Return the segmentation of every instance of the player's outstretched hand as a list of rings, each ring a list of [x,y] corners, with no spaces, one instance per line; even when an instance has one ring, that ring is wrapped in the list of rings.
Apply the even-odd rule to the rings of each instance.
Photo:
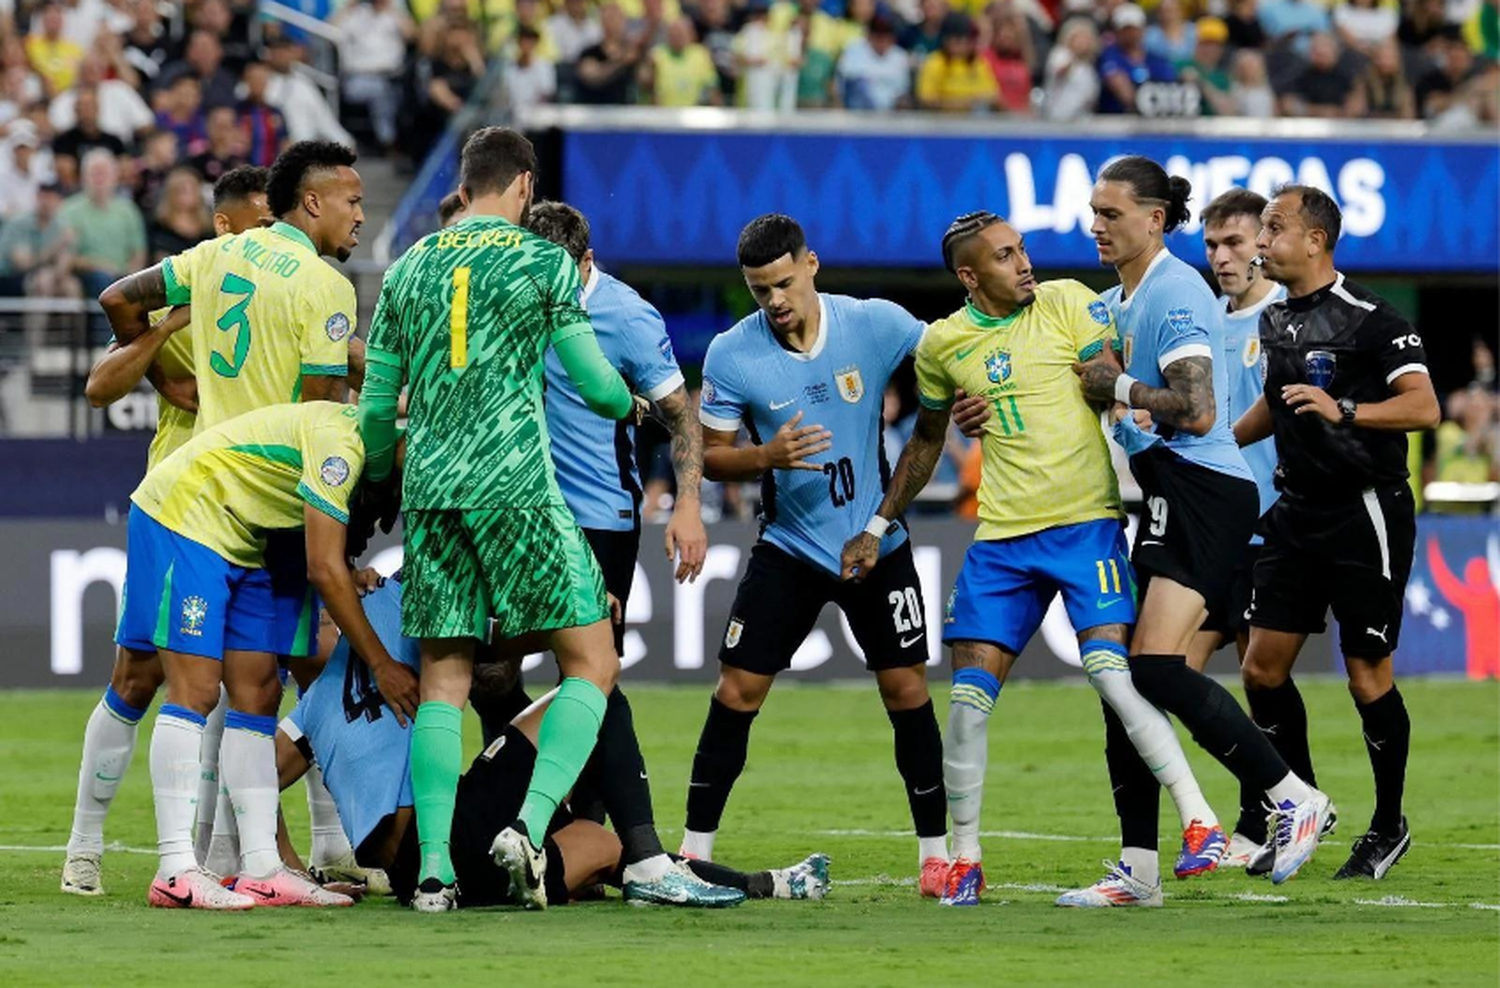
[[[825,452],[831,448],[831,432],[820,425],[799,426],[804,413],[799,410],[795,415],[780,427],[765,448],[769,466],[773,469],[795,469],[822,471],[823,465],[807,462],[807,458]]]
[[[385,579],[373,566],[360,569],[352,570],[352,576],[356,589],[361,597],[366,595],[385,584]]]
[[[1113,340],[1108,340],[1098,355],[1086,362],[1073,362],[1072,367],[1073,372],[1080,377],[1083,392],[1088,399],[1097,402],[1113,402],[1115,382],[1123,372],[1123,366],[1114,348]]]
[[[878,563],[879,557],[880,540],[875,536],[867,532],[861,532],[846,542],[841,555],[841,579],[846,580],[862,581]]]
[[[372,670],[378,688],[386,702],[396,716],[398,723],[404,728],[415,718],[420,699],[417,677],[408,667],[392,658]]]
[[[1342,414],[1335,400],[1323,389],[1307,384],[1294,384],[1283,387],[1281,396],[1288,406],[1294,408],[1296,415],[1315,414],[1331,424],[1341,424]]]
[[[955,391],[955,401],[951,410],[953,422],[963,436],[972,439],[983,436],[983,427],[991,415],[990,403],[984,398],[979,396],[970,396],[961,388]]]
[[[706,557],[708,538],[702,521],[700,508],[696,501],[685,501],[676,505],[665,530],[665,549],[669,564],[674,558],[678,561],[674,577],[678,583],[695,582],[702,571]]]

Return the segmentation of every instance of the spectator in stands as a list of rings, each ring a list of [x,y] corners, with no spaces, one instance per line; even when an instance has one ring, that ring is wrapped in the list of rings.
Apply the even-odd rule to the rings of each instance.
[[[737,78],[734,49],[735,37],[740,27],[737,11],[731,9],[728,0],[700,0],[692,14],[696,31],[701,42],[709,51],[719,76],[720,88],[726,102],[732,100],[736,92]]]
[[[207,120],[208,141],[205,149],[189,158],[187,163],[210,185],[218,180],[226,172],[247,163],[246,154],[247,141],[245,132],[241,129],[235,109],[228,107],[217,107],[209,112]]]
[[[205,196],[205,187],[197,172],[186,166],[178,166],[168,174],[160,199],[147,231],[147,240],[151,263],[158,263],[163,259],[181,252],[214,235],[212,217]]]
[[[57,184],[46,184],[37,191],[34,209],[8,218],[0,230],[0,294],[9,297],[29,295],[58,298],[79,298],[83,292],[80,283],[72,271],[73,233],[57,218],[64,198]]]
[[[925,109],[979,114],[1000,108],[999,87],[989,63],[977,54],[977,31],[967,14],[949,14],[944,26],[942,48],[925,58],[917,78],[916,91],[918,102]]]
[[[199,0],[196,4],[189,4],[191,14],[189,20],[192,31],[210,34],[219,42],[227,71],[232,77],[252,55],[250,40],[250,16],[254,11],[256,0],[237,0],[234,9],[224,0]],[[326,16],[329,8],[324,5],[320,11],[303,11],[316,16]],[[297,0],[293,0],[291,6],[297,6]]]
[[[867,37],[870,24],[877,13],[876,0],[845,0],[842,18],[836,21],[841,33],[839,55],[852,41]]]
[[[32,69],[23,44],[17,37],[0,38],[0,110],[3,114],[0,123],[6,123],[23,115],[29,107],[46,99],[45,87],[40,77]]]
[[[1500,408],[1494,393],[1477,384],[1472,384],[1467,388],[1451,393],[1446,403],[1446,418],[1436,430],[1435,472],[1432,479],[1437,481],[1476,484],[1500,480],[1500,437],[1496,434],[1500,425]]]
[[[85,48],[64,35],[64,11],[61,3],[49,2],[43,5],[25,42],[25,50],[33,68],[41,78],[49,94],[56,95],[70,88],[75,82],[78,68],[84,56]]]
[[[766,0],[750,0],[747,10],[747,20],[736,38],[734,50],[739,81],[737,99],[738,105],[751,109],[790,112],[796,108],[798,70],[800,65],[802,36],[796,28],[777,32],[770,27],[769,6]]]
[[[1185,17],[1181,0],[1161,0],[1155,11],[1156,23],[1147,27],[1144,37],[1144,44],[1148,52],[1174,64],[1192,60],[1196,46],[1196,25]]]
[[[1463,35],[1473,51],[1479,56],[1492,61],[1500,59],[1500,0],[1481,0],[1463,26]]]
[[[1306,67],[1296,76],[1289,92],[1283,95],[1282,114],[1288,116],[1346,118],[1358,116],[1359,96],[1352,74],[1341,64],[1339,44],[1332,34],[1325,31],[1312,35]]]
[[[895,25],[884,15],[878,14],[870,21],[867,37],[856,39],[846,46],[840,58],[838,69],[840,100],[848,109],[886,112],[910,106],[911,74],[908,54],[896,44]]]
[[[1458,38],[1447,38],[1435,43],[1437,62],[1429,71],[1418,79],[1415,88],[1418,115],[1430,120],[1439,116],[1455,105],[1466,82],[1470,79],[1474,69],[1473,55],[1467,44]]]
[[[123,56],[140,75],[145,83],[154,87],[170,58],[170,49],[160,13],[154,0],[133,0],[130,9],[133,17],[132,24],[123,39]]]
[[[1223,19],[1228,29],[1230,47],[1234,49],[1261,49],[1266,45],[1267,39],[1259,18],[1258,0],[1230,0],[1228,10]]]
[[[420,106],[413,132],[414,142],[413,159],[421,161],[444,130],[452,116],[460,110],[478,85],[485,71],[485,64],[474,27],[461,24],[449,28],[436,55],[418,62],[417,74],[419,82]]]
[[[1292,41],[1298,53],[1306,53],[1311,36],[1318,33],[1325,33],[1331,30],[1331,20],[1327,10],[1319,0],[1262,0],[1259,9],[1261,23],[1269,38],[1274,42]]]
[[[106,149],[112,156],[118,157],[126,153],[126,145],[120,138],[102,130],[100,124],[98,91],[91,86],[77,91],[75,103],[76,120],[73,127],[57,135],[52,142],[54,165],[58,172],[59,181],[66,187],[76,187],[79,173],[79,163],[87,152],[96,148]]]
[[[1102,87],[1099,108],[1100,113],[1116,114],[1137,112],[1137,90],[1147,83],[1163,83],[1175,81],[1177,74],[1170,63],[1146,50],[1144,43],[1146,15],[1138,5],[1128,2],[1117,7],[1112,15],[1115,43],[1105,48],[1099,58],[1099,71]]]
[[[418,18],[420,25],[417,42],[419,53],[429,58],[440,58],[449,32],[452,28],[465,27],[477,30],[477,26],[470,17],[468,0],[442,0],[436,10],[428,16]]]
[[[207,31],[195,30],[189,36],[183,60],[170,65],[163,71],[163,79],[170,82],[183,75],[196,77],[200,87],[202,105],[206,111],[219,107],[234,107],[236,100],[237,77],[224,66],[223,48],[217,37]]]
[[[1231,93],[1232,83],[1228,72],[1224,68],[1225,44],[1228,38],[1228,29],[1223,21],[1214,17],[1204,17],[1197,22],[1195,51],[1192,58],[1176,65],[1179,79],[1196,85],[1201,95],[1201,111],[1203,115],[1233,116],[1237,114],[1236,102]]]
[[[1100,81],[1095,65],[1098,54],[1098,33],[1091,18],[1073,17],[1064,21],[1058,33],[1057,40],[1048,54],[1044,75],[1043,116],[1052,121],[1071,121],[1093,111],[1100,95]]]
[[[42,185],[52,181],[51,171],[40,152],[41,136],[34,125],[22,118],[9,128],[0,156],[0,219],[6,220],[30,212],[36,208],[38,191]]]
[[[667,43],[668,26],[673,18],[667,17],[666,0],[641,0],[631,6],[637,10],[626,9],[630,37],[640,49],[645,57],[657,46]],[[674,10],[679,5],[674,1]]]
[[[78,122],[76,104],[80,91],[91,90],[97,98],[97,126],[126,144],[133,143],[139,133],[151,128],[154,123],[154,115],[135,87],[119,78],[108,78],[109,65],[106,54],[97,48],[85,57],[79,68],[79,80],[76,86],[54,98],[49,107],[49,118],[55,131],[61,134],[73,128]],[[99,43],[107,49],[106,36],[100,35]]]
[[[657,106],[680,107],[700,105],[718,105],[722,102],[717,73],[707,49],[697,42],[692,20],[680,16],[669,24],[666,43],[655,47],[642,65],[642,89],[652,95],[652,102]]]
[[[628,35],[625,15],[616,3],[606,3],[600,10],[602,41],[581,53],[577,69],[576,91],[580,103],[595,105],[617,105],[633,102],[635,80],[642,53]]]
[[[1395,37],[1399,23],[1399,10],[1394,6],[1385,4],[1380,0],[1343,0],[1332,11],[1332,21],[1339,37],[1345,46],[1369,57],[1379,46]]]
[[[1234,105],[1235,115],[1258,119],[1270,119],[1276,114],[1276,96],[1269,83],[1267,68],[1264,57],[1259,51],[1245,49],[1236,53],[1232,61],[1231,72],[1232,82],[1230,92]]]
[[[180,163],[176,136],[171,130],[158,130],[150,133],[143,141],[143,151],[136,164],[136,183],[134,191],[134,199],[144,214],[154,213],[159,202],[168,174]]]
[[[261,62],[249,62],[243,71],[244,97],[237,107],[238,123],[244,134],[245,156],[249,164],[268,168],[287,143],[287,126],[282,112],[270,105],[267,96],[272,73],[268,65]]]
[[[490,34],[489,51],[499,51],[501,58],[513,59],[516,46],[516,32],[523,26],[532,28],[539,36],[537,50],[541,56],[555,63],[558,61],[558,49],[552,37],[548,20],[548,9],[542,0],[513,0],[513,14],[512,18],[499,20]]]
[[[901,46],[911,54],[915,65],[919,65],[929,55],[941,49],[943,26],[951,10],[948,0],[921,0],[920,7],[921,19],[909,27],[906,33],[901,39]]]
[[[557,90],[557,65],[537,53],[541,35],[535,29],[524,25],[518,28],[515,38],[517,51],[514,59],[503,67],[504,84],[511,109],[515,111],[550,102],[555,98]]]
[[[1459,29],[1448,22],[1444,0],[1410,0],[1396,32],[1398,39],[1406,48],[1425,49],[1435,41],[1442,41],[1459,36]]]
[[[112,282],[125,274],[145,267],[147,245],[144,221],[141,212],[131,200],[118,194],[119,166],[114,156],[102,148],[87,152],[81,163],[83,191],[68,198],[59,209],[58,220],[73,233],[75,251],[72,261],[73,272],[79,277],[86,297],[96,297]],[[108,335],[108,323],[94,318],[90,323],[96,343],[102,344]]]
[[[349,146],[354,146],[355,140],[342,125],[320,88],[309,77],[302,62],[303,52],[300,45],[288,39],[271,39],[265,50],[265,58],[273,72],[267,86],[267,101],[283,113],[290,141],[313,140],[329,140]]]
[[[377,143],[388,152],[395,147],[397,136],[397,121],[401,95],[401,78],[405,69],[408,46],[416,37],[417,27],[396,0],[371,0],[348,4],[334,16],[334,23],[345,32],[339,48],[342,96],[347,103],[365,107]]]
[[[1374,48],[1370,61],[1358,81],[1363,116],[1375,119],[1416,119],[1416,93],[1407,78],[1399,45],[1393,37]]]
[[[1025,115],[1030,114],[1032,107],[1031,97],[1035,58],[1031,35],[1023,14],[998,3],[991,8],[991,43],[984,48],[983,57],[988,63],[999,87],[1001,107],[1010,113]]]
[[[590,8],[589,0],[563,0],[561,8],[547,20],[547,27],[557,50],[557,62],[571,65],[577,62],[583,51],[598,43],[603,37],[602,27],[598,18]]]
[[[835,69],[846,40],[845,30],[841,23],[821,9],[819,0],[779,0],[772,4],[768,24],[772,32],[796,32],[800,39],[800,63],[798,71],[797,102],[798,107],[825,107],[832,102]]]

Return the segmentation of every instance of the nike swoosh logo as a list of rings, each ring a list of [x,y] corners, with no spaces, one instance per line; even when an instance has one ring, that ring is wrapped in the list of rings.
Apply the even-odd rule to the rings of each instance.
[[[1120,602],[1119,598],[1109,600],[1100,600],[1096,601],[1096,609],[1103,610],[1115,605]]]
[[[794,403],[796,399],[794,398],[778,403],[771,403],[769,407],[771,411],[778,411],[783,409]]]
[[[955,353],[955,359],[958,361],[962,361],[972,354],[977,348],[977,346],[958,350]]]
[[[900,647],[904,649],[908,648],[922,639],[920,634],[909,639],[905,638],[900,639]]]
[[[278,893],[275,889],[264,891],[254,887],[250,887],[245,890],[257,896],[263,900],[268,901],[278,897]]]
[[[923,796],[934,792],[941,787],[936,785],[924,790],[916,789],[913,790],[914,795]]]
[[[121,775],[108,776],[101,772],[96,772],[95,778],[100,781],[109,782],[121,780]]]
[[[712,783],[702,782],[695,782],[689,781],[690,788],[703,787],[709,787]]]
[[[640,778],[643,782],[648,780],[648,774],[644,771],[640,771]]]
[[[1163,541],[1155,540],[1151,540],[1142,540],[1140,544],[1142,546],[1150,546],[1155,545],[1157,546],[1164,545]]]
[[[163,895],[182,906],[190,908],[193,901],[193,894],[191,891],[185,896],[178,896],[164,889],[160,889]]]

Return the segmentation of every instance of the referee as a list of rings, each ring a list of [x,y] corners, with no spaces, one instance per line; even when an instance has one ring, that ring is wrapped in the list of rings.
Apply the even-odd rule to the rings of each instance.
[[[1411,837],[1401,808],[1411,724],[1392,670],[1415,543],[1415,514],[1407,467],[1407,431],[1436,427],[1441,412],[1429,377],[1422,340],[1388,302],[1345,279],[1333,264],[1342,218],[1330,195],[1309,186],[1289,185],[1280,188],[1264,211],[1256,245],[1268,277],[1285,285],[1288,297],[1263,311],[1259,331],[1268,366],[1264,394],[1235,424],[1236,440],[1244,446],[1274,434],[1278,460],[1276,479],[1282,497],[1264,518],[1265,546],[1254,571],[1250,640],[1241,671],[1252,715],[1296,773],[1312,783],[1306,711],[1289,673],[1308,634],[1323,631],[1330,606],[1339,624],[1340,644],[1375,779],[1375,806],[1371,822],[1334,878],[1381,878],[1406,853]]]

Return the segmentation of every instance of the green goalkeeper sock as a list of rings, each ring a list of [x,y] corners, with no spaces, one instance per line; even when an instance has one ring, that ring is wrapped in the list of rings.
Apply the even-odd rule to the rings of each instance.
[[[540,847],[558,805],[573,786],[594,748],[606,706],[606,696],[592,683],[579,677],[570,677],[564,680],[548,708],[540,725],[535,765],[526,797],[518,817],[526,827],[533,846]]]
[[[419,706],[413,728],[411,742],[411,775],[421,857],[420,879],[435,877],[446,886],[456,881],[450,855],[450,835],[462,758],[462,710],[444,702],[428,701]]]

